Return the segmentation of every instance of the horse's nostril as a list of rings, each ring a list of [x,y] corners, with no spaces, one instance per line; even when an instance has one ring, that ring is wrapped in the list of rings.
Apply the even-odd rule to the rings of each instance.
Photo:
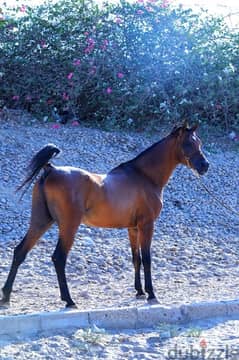
[[[206,173],[207,172],[209,167],[209,163],[207,161],[203,161],[201,164],[199,173],[202,175]]]

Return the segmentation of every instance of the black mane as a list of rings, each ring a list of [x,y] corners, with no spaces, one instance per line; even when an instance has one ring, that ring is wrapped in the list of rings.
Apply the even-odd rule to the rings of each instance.
[[[154,143],[149,147],[144,150],[133,158],[125,162],[121,163],[112,169],[110,172],[112,172],[120,169],[129,167],[129,166],[133,167],[135,162],[142,156],[144,156],[149,152],[150,152],[157,146],[162,142],[164,141],[166,137],[167,137],[172,134],[169,134],[169,135]]]

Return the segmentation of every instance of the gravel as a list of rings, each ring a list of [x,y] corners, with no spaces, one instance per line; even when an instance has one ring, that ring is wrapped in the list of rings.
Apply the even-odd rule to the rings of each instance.
[[[26,338],[19,336],[13,339],[5,337],[0,339],[0,352],[1,360],[26,359],[33,360],[37,359],[45,360],[66,359],[93,360],[97,359],[118,360],[166,360],[203,360],[207,359],[220,360],[218,359],[238,360],[239,356],[239,319],[221,319],[194,322],[187,325],[172,325],[160,324],[153,329],[114,331],[108,331],[95,327],[88,329],[72,329],[62,332],[57,332],[53,334],[50,332],[39,333],[37,337],[31,336]]]
[[[223,208],[208,195],[190,170],[178,166],[165,190],[163,211],[156,223],[152,249],[152,270],[154,287],[159,303],[165,305],[172,305],[205,300],[223,300],[238,298],[239,274],[239,220],[237,216]],[[27,122],[15,114],[14,118],[1,119],[0,146],[0,217],[1,227],[0,254],[1,258],[0,271],[0,287],[4,284],[12,259],[13,249],[19,242],[27,229],[30,213],[31,196],[29,191],[20,202],[15,190],[24,176],[24,169],[34,153],[47,143],[53,142],[63,150],[61,157],[54,160],[54,164],[79,166],[88,170],[101,173],[106,172],[120,163],[133,157],[166,134],[168,129],[163,129],[153,133],[108,132],[69,124],[58,128],[50,124],[40,125],[29,118]],[[133,272],[129,243],[126,230],[114,229],[89,228],[83,225],[79,229],[67,265],[67,277],[72,296],[80,309],[132,305],[144,301],[134,299]],[[20,268],[15,282],[10,308],[0,310],[0,315],[56,310],[64,306],[60,299],[54,268],[51,262],[51,258],[57,239],[57,228],[53,227],[40,240]],[[229,139],[202,131],[205,152],[210,162],[210,168],[203,180],[220,200],[239,211],[239,164],[238,147]],[[53,358],[62,357],[58,349],[59,337],[64,350],[64,358],[79,358],[82,350],[83,358],[87,359],[87,349],[79,349],[77,330],[64,337],[61,333],[55,336],[46,334],[38,339],[28,342],[20,341],[8,354],[9,340],[0,344],[1,359],[21,358],[22,351],[29,350],[29,354],[24,359]],[[138,348],[134,349],[133,340],[129,340],[131,345],[123,345],[120,334],[116,335],[109,334],[110,344],[107,348],[113,349],[120,348],[120,355],[111,358],[100,344],[96,356],[109,359],[120,358],[137,359],[160,358],[156,349],[142,355],[143,333],[141,333]],[[127,333],[121,337],[131,339],[138,336]],[[150,345],[150,335],[150,330],[145,337],[145,341]]]

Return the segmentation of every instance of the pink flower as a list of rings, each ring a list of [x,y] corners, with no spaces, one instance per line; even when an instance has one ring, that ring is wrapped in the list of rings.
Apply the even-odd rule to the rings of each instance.
[[[108,40],[104,40],[103,43],[103,45],[101,47],[103,51],[106,50],[109,43],[109,41]]]
[[[84,35],[87,36],[89,35],[89,32],[84,32]]]
[[[82,62],[78,59],[75,59],[73,62],[74,67],[75,66],[79,66],[81,63]]]
[[[44,41],[46,40],[41,40],[40,44],[42,48],[46,48],[47,46],[46,42]]]
[[[49,105],[53,104],[53,99],[49,98],[47,101],[48,106]]]
[[[22,5],[20,8],[20,12],[24,12],[22,13],[26,12],[27,8],[25,5]]]
[[[162,2],[160,6],[163,8],[167,8],[169,5],[169,0],[162,0]]]
[[[33,98],[29,95],[27,95],[26,98],[27,101],[31,101],[32,99]]]
[[[148,7],[145,7],[148,12],[153,12],[153,8],[150,6],[146,6]]]
[[[137,14],[140,15],[142,15],[144,12],[141,10],[137,10]]]
[[[116,24],[120,24],[124,22],[123,21],[122,18],[118,17],[116,17],[115,22]]]
[[[18,101],[20,98],[20,96],[16,95],[15,95],[11,98],[15,101]]]
[[[69,100],[69,96],[65,91],[62,96],[63,100],[69,101],[67,100]]]
[[[121,79],[124,77],[124,74],[120,72],[117,74],[117,76],[120,80]]]
[[[60,127],[60,125],[58,124],[53,124],[52,127],[52,129],[59,129]]]
[[[84,49],[85,54],[90,53],[94,50],[95,44],[95,40],[91,38],[88,38],[87,41],[88,46],[87,46],[85,50]]]
[[[94,39],[90,38],[88,38],[87,41],[88,44],[91,45],[95,45],[95,43]]]
[[[73,72],[70,72],[67,76],[68,80],[71,80],[73,76]]]
[[[89,74],[94,75],[96,72],[97,67],[95,66],[93,66],[89,72]]]
[[[112,89],[113,88],[109,87],[106,89],[106,92],[109,96],[112,92]]]
[[[72,126],[79,126],[79,122],[76,120],[75,119],[72,123]]]

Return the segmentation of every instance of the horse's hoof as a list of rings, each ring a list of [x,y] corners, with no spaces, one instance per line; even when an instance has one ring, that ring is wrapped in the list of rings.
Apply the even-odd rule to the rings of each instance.
[[[9,307],[10,306],[10,302],[8,301],[6,301],[2,299],[1,301],[0,299],[0,309],[5,309]]]
[[[144,293],[139,294],[138,292],[136,295],[136,299],[139,300],[145,300],[146,296]]]
[[[73,309],[77,309],[77,305],[73,303],[74,304],[66,304],[66,309],[70,309],[68,310]]]
[[[149,305],[152,305],[159,304],[159,302],[156,297],[152,298],[148,298],[147,300]]]

